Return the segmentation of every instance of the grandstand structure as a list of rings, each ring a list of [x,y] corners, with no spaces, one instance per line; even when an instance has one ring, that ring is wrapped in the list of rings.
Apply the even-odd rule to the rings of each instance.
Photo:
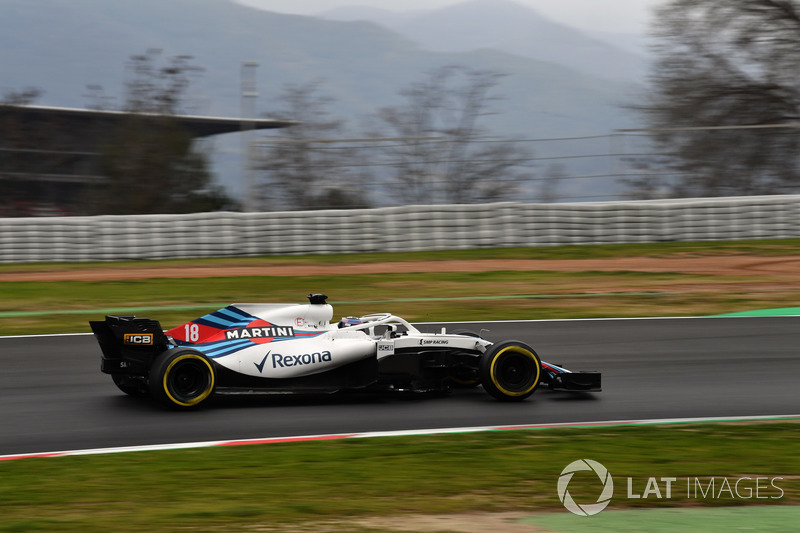
[[[125,126],[126,122],[135,118],[140,125],[156,127],[165,115],[135,114],[120,111],[33,106],[0,105],[0,216],[52,216],[72,214],[86,187],[108,179],[102,175],[100,159],[109,138]],[[294,122],[280,120],[179,115],[167,117],[182,130],[195,139],[230,133],[287,127]]]

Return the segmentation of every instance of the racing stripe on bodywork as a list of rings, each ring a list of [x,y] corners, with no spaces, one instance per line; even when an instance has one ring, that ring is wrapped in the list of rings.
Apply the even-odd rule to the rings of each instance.
[[[564,368],[558,366],[551,363],[547,363],[542,361],[541,366],[559,373],[565,373],[570,372]]]
[[[226,340],[228,339],[206,343],[201,343],[197,344],[184,341],[176,341],[179,346],[189,346],[201,352],[208,357],[212,359],[221,358],[239,351],[256,345],[257,343],[250,339]],[[302,337],[307,338],[320,335],[325,332],[301,332],[294,337]],[[269,342],[275,342],[288,341],[294,339],[291,337],[276,337]]]
[[[318,336],[326,332],[324,331],[299,331],[295,330],[295,338],[308,338]],[[279,338],[275,338],[275,340],[292,340],[288,337],[281,337]]]
[[[224,341],[220,341],[208,343],[192,345],[192,347],[200,351],[209,358],[220,358],[231,354],[254,345],[250,340],[244,340],[232,341],[226,340]]]
[[[250,323],[259,318],[244,312],[233,306],[229,306],[192,321],[200,325],[220,329],[231,329],[239,327],[245,327]]]
[[[549,377],[552,378],[559,374],[570,373],[570,371],[553,364],[544,362],[539,362],[543,370],[548,373]]]

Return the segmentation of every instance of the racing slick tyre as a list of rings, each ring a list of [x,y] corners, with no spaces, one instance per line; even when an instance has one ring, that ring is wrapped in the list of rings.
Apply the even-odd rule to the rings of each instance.
[[[214,389],[216,377],[214,369],[210,361],[202,354],[196,351],[188,349],[179,349],[165,352],[159,355],[155,360],[151,369],[149,381],[150,391],[154,398],[167,406],[180,409],[192,408],[197,406],[211,395]]]
[[[494,345],[482,355],[480,367],[481,384],[488,393],[496,399],[503,401],[521,401],[533,394],[537,387],[541,376],[541,363],[539,357],[530,346],[518,341],[508,341]]]
[[[142,378],[137,379],[127,375],[121,374],[112,374],[111,376],[114,383],[122,392],[133,397],[142,397],[147,396],[148,392],[149,392],[147,386]]]

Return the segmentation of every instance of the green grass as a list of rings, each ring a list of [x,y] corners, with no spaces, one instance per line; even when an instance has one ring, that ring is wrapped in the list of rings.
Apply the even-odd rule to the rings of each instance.
[[[670,533],[686,531],[701,531],[705,533],[729,533],[733,531],[757,531],[761,533],[797,533],[797,525],[800,521],[800,507],[765,505],[763,506],[699,508],[630,509],[604,512],[585,520],[563,512],[529,515],[522,522],[549,532],[590,533],[637,533],[645,530],[649,533]]]
[[[309,292],[327,293],[338,317],[388,311],[414,321],[441,321],[505,319],[576,318],[619,316],[691,314],[696,303],[691,295],[673,293],[668,286],[676,283],[708,286],[725,281],[704,276],[676,274],[609,273],[501,272],[474,273],[377,274],[353,276],[261,277],[158,279],[118,281],[4,282],[0,296],[0,334],[88,332],[87,320],[102,318],[103,314],[126,313],[137,307],[135,314],[160,320],[163,325],[178,325],[219,307],[235,302],[301,302]],[[718,298],[706,298],[702,313],[711,314],[740,311],[743,305],[761,305],[742,302],[742,295],[724,293]],[[785,293],[786,306],[795,305],[792,293]],[[665,286],[657,290],[649,289],[653,283]]]
[[[664,257],[687,254],[704,256],[722,254],[740,254],[768,256],[800,255],[800,239],[777,239],[771,240],[722,241],[646,243],[597,245],[570,245],[546,247],[490,248],[482,249],[392,253],[324,254],[235,258],[180,259],[152,261],[89,262],[77,263],[46,263],[0,264],[0,274],[23,269],[28,271],[73,270],[88,268],[106,268],[111,264],[121,267],[140,267],[143,263],[170,266],[224,265],[233,263],[241,265],[342,264],[360,264],[393,261],[427,261],[493,259],[593,259],[627,257]]]
[[[339,316],[389,311],[414,321],[446,321],[491,319],[591,318],[600,317],[713,315],[767,307],[795,307],[800,299],[800,289],[752,289],[781,282],[768,276],[715,276],[684,273],[516,271],[500,271],[465,273],[421,273],[287,277],[269,276],[124,280],[112,281],[0,282],[0,335],[38,333],[88,332],[87,321],[109,313],[132,313],[160,320],[166,326],[178,325],[223,305],[236,302],[299,302],[309,292],[327,293]],[[779,257],[800,255],[800,240],[693,243],[676,243],[500,249],[418,253],[153,261],[146,266],[174,267],[179,277],[181,266],[199,265],[218,266],[222,273],[227,266],[261,266],[295,264],[354,264],[366,262],[496,259],[599,259],[609,257],[674,257],[734,254]],[[0,273],[24,271],[58,271],[99,268],[141,268],[142,262],[119,263],[0,265]]]
[[[631,476],[643,485],[648,477],[783,476],[784,498],[767,504],[800,504],[800,423],[777,423],[501,432],[421,437],[354,440],[24,460],[0,463],[0,531],[249,531],[318,530],[319,521],[340,521],[337,531],[376,531],[381,529],[347,524],[352,518],[428,513],[563,510],[554,492],[560,469],[576,459],[590,458],[605,464],[618,483],[612,508],[632,506],[706,506],[760,504],[764,501],[719,499],[626,500],[624,479]],[[654,274],[626,272],[502,272],[428,273],[355,276],[184,278],[99,282],[0,282],[0,335],[89,331],[86,322],[118,309],[147,308],[135,314],[156,318],[166,326],[176,325],[227,303],[250,301],[300,301],[308,292],[328,293],[338,316],[387,310],[415,321],[689,315],[714,314],[760,308],[797,306],[800,295],[790,290],[758,291],[759,282],[775,284],[774,279],[719,277],[680,273]],[[583,246],[420,253],[162,261],[147,266],[310,264],[350,264],[366,262],[495,259],[589,259],[642,256],[657,257],[738,254],[776,257],[800,255],[800,240]],[[140,261],[123,263],[0,265],[0,281],[4,272],[140,267]],[[577,479],[569,488],[576,498],[589,497],[596,491],[591,479]]]
[[[607,466],[615,481],[615,495],[610,508],[692,506],[800,504],[800,455],[800,423],[783,422],[760,424],[735,424],[512,431],[431,436],[347,440],[20,460],[0,464],[0,531],[245,531],[260,525],[284,528],[291,524],[415,513],[448,513],[563,510],[555,492],[560,470],[576,459],[591,458]],[[738,478],[744,476],[784,477],[778,484],[784,492],[780,500],[741,500],[686,497],[683,478]],[[678,477],[672,499],[626,499],[626,477],[632,477],[640,494],[649,477]],[[569,489],[576,500],[596,498],[596,479],[576,476]],[[307,524],[298,530],[315,530]],[[778,496],[773,488],[767,495]]]

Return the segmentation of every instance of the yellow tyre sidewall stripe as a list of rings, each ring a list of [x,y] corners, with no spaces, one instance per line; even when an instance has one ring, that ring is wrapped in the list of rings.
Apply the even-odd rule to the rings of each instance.
[[[535,354],[528,350],[519,346],[509,346],[504,348],[494,355],[490,368],[490,375],[493,383],[497,389],[505,395],[510,396],[522,396],[531,392],[538,384],[540,376],[541,368],[538,358]],[[500,385],[496,377],[495,367],[498,360],[501,355],[510,350],[516,353],[524,355],[535,362],[536,370],[536,376],[531,386],[525,390],[516,392],[509,391]]]
[[[185,407],[190,407],[198,404],[204,400],[210,395],[214,388],[215,382],[215,378],[213,369],[208,361],[203,357],[197,354],[188,353],[180,355],[170,362],[164,374],[162,385],[165,393],[170,400],[177,405]],[[195,359],[200,361],[208,368],[210,379],[209,387],[200,395],[189,402],[183,402],[176,399],[170,392],[168,385],[168,379],[173,367],[178,363],[188,359]]]

